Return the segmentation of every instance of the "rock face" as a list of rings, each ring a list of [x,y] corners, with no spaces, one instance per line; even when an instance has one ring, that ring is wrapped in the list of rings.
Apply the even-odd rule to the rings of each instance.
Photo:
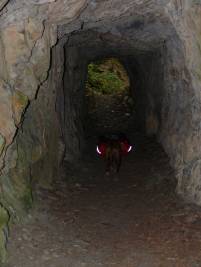
[[[100,57],[115,56],[121,60],[129,74],[135,103],[136,115],[135,124],[149,134],[156,134],[170,158],[178,180],[177,192],[186,199],[197,204],[201,204],[201,164],[200,160],[201,130],[200,124],[201,110],[201,48],[201,1],[169,0],[160,1],[156,0],[147,1],[139,0],[114,1],[98,0],[56,0],[12,0],[8,1],[0,0],[0,9],[0,131],[1,206],[0,213],[0,254],[3,261],[5,257],[5,230],[9,217],[11,221],[19,217],[32,205],[32,189],[38,183],[48,186],[56,175],[59,162],[64,155],[67,160],[73,161],[78,158],[84,146],[82,124],[84,84],[86,77],[87,63]]]
[[[6,7],[5,6],[8,2],[10,0],[1,0],[0,3],[0,10],[4,8],[2,7]]]

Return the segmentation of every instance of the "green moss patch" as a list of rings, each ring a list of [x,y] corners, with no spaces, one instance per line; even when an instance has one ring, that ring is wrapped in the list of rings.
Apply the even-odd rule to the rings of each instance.
[[[99,61],[93,62],[88,65],[88,70],[87,89],[89,90],[93,90],[99,93],[106,94],[113,94],[120,93],[128,89],[129,85],[129,80],[125,70],[121,63],[117,59],[113,58],[108,58],[110,59],[106,59]]]

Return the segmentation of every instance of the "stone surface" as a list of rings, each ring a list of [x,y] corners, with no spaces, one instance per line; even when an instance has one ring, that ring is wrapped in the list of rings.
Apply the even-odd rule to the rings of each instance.
[[[56,2],[56,0],[32,0],[32,3],[37,4],[44,4],[49,3]]]
[[[2,34],[2,38],[4,46],[5,52],[5,59],[10,81],[13,87],[27,95],[30,99],[34,98],[39,83],[43,81],[46,77],[46,74],[49,67],[49,54],[50,48],[46,40],[48,38],[42,38],[45,36],[44,31],[44,26],[40,21],[29,19],[25,25],[15,25],[10,26],[3,30]],[[41,64],[42,71],[39,67]],[[42,77],[39,77],[41,73]]]
[[[12,104],[13,114],[16,126],[20,126],[19,125],[21,121],[21,117],[24,111],[28,104],[28,97],[21,93],[20,91],[16,90],[15,90],[12,96]]]
[[[8,2],[10,0],[0,0],[0,10],[4,8],[4,7]]]
[[[0,103],[0,115],[1,113],[0,120],[0,131],[1,135],[3,135],[5,139],[8,144],[12,142],[15,132],[16,128],[13,120],[12,113],[12,94],[10,86],[7,84],[2,80],[0,80],[0,96],[1,94]]]
[[[65,62],[64,85],[64,91],[63,95],[64,99],[64,110],[59,109],[59,112],[64,112],[64,117],[62,123],[64,134],[64,139],[66,148],[65,151],[65,160],[72,162],[76,161],[79,158],[84,146],[83,135],[83,126],[82,122],[84,114],[83,110],[84,108],[84,91],[83,89],[86,76],[86,64],[85,60],[80,61],[80,57],[82,57],[79,50],[75,48],[69,49],[68,50],[68,46],[65,51]],[[71,75],[75,69],[76,71],[76,75]]]
[[[6,258],[6,245],[8,234],[8,227],[7,227],[9,220],[9,215],[6,209],[1,205],[0,208],[0,258],[2,262],[5,262]]]
[[[0,157],[2,153],[5,146],[5,144],[6,142],[4,137],[0,134]]]
[[[88,0],[67,0],[69,1],[62,0],[58,0],[50,5],[49,4],[48,17],[48,18],[51,23],[55,23],[59,25],[62,24],[67,23],[79,16],[82,11],[87,5]]]

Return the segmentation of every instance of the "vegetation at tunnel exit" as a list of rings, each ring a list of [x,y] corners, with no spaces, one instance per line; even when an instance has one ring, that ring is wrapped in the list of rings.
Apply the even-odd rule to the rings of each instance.
[[[88,71],[87,88],[88,90],[92,90],[99,93],[106,94],[113,94],[120,93],[128,89],[129,85],[129,80],[125,70],[121,63],[117,59],[113,58],[109,58],[91,63],[88,66]]]

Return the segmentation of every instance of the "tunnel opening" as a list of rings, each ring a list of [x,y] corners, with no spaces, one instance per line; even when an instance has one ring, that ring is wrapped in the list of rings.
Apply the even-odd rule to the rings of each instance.
[[[65,150],[64,162],[66,177],[67,181],[79,182],[84,183],[96,181],[96,176],[88,174],[89,180],[81,173],[85,169],[95,168],[87,160],[97,164],[96,144],[98,136],[119,133],[125,133],[132,142],[133,146],[138,148],[141,147],[146,159],[146,151],[150,150],[148,144],[148,150],[144,144],[150,143],[153,148],[159,151],[158,158],[163,157],[165,162],[169,162],[169,158],[160,147],[160,145],[154,145],[160,137],[160,124],[162,110],[161,101],[163,96],[164,80],[164,75],[163,60],[161,54],[161,48],[141,54],[136,57],[136,48],[131,49],[131,51],[125,53],[124,48],[119,47],[118,41],[111,45],[111,36],[106,37],[110,39],[103,45],[97,46],[97,32],[88,31],[73,34],[68,39],[68,43],[64,44],[65,49],[64,88],[62,97],[60,99],[64,98],[63,108],[65,120],[63,126]],[[117,91],[107,94],[107,85],[102,86],[103,81],[97,81],[97,73],[102,74],[101,67],[97,71],[97,65],[105,62],[114,58],[119,60],[124,68],[123,73],[127,75],[126,82],[123,90]],[[175,191],[175,180],[173,175],[171,182],[174,186],[169,189]],[[100,170],[104,176],[104,166],[100,161]],[[102,68],[111,69],[111,61],[108,66]],[[94,75],[89,82],[89,71],[91,71],[90,75]],[[137,153],[143,160],[143,153]],[[102,42],[102,37],[98,38],[98,42]],[[94,84],[98,84],[98,88],[94,88]],[[80,38],[86,41],[80,43]],[[157,158],[157,153],[152,157]],[[96,64],[95,70],[92,64]],[[89,43],[92,47],[87,47]],[[75,177],[77,172],[77,181]],[[95,42],[96,46],[92,43]]]
[[[89,31],[74,34],[68,38],[68,42],[65,46],[65,59],[67,63],[66,70],[64,76],[64,99],[66,99],[66,110],[71,105],[68,100],[74,98],[78,100],[78,104],[74,103],[75,117],[73,129],[66,129],[66,134],[64,134],[64,142],[66,146],[66,159],[73,160],[73,154],[76,161],[85,145],[84,136],[84,127],[86,127],[86,120],[84,126],[83,121],[85,120],[83,115],[87,112],[88,104],[84,101],[85,89],[84,85],[87,79],[87,68],[88,64],[96,59],[107,58],[112,56],[120,59],[125,68],[130,80],[129,93],[124,99],[122,98],[116,106],[125,101],[131,102],[126,104],[128,108],[128,112],[121,112],[127,117],[128,125],[150,136],[155,136],[159,137],[160,132],[160,128],[162,108],[161,104],[164,85],[162,60],[160,48],[140,54],[136,49],[131,46],[129,51],[119,45],[117,39],[114,44],[112,40],[114,36],[110,35],[97,36],[97,32]],[[69,135],[74,136],[77,140],[77,145],[73,149],[67,146],[72,145],[72,140]],[[64,111],[66,119],[72,120],[69,110]],[[116,125],[116,131],[121,131],[120,125]],[[69,124],[68,121],[62,126],[65,132],[65,125]],[[99,127],[99,131],[103,131],[104,127]],[[109,98],[109,96],[104,96],[102,98]],[[80,39],[85,41],[80,43]],[[74,78],[72,73],[76,73]],[[70,87],[70,82],[74,88]],[[133,99],[135,99],[135,104],[133,104]],[[123,128],[125,129],[126,123],[124,124]],[[100,42],[99,46],[96,42]],[[87,46],[90,42],[90,47]],[[85,52],[90,50],[90,53]],[[93,45],[95,41],[96,46]],[[102,43],[104,41],[104,48]],[[79,132],[82,134],[77,134]]]
[[[106,58],[104,59],[100,59],[97,61],[90,62],[88,65],[88,73],[85,88],[85,106],[86,112],[84,129],[85,127],[85,135],[89,137],[89,136],[98,135],[109,133],[127,132],[129,122],[131,123],[134,106],[133,99],[131,95],[130,88],[130,83],[128,75],[124,67],[117,58]]]
[[[96,59],[98,60],[111,57],[120,59],[129,78],[129,83],[128,106],[128,112],[121,112],[126,116],[120,120],[125,122],[121,126],[117,124],[111,131],[125,131],[126,127],[141,132],[145,135],[152,137],[155,136],[164,146],[164,141],[165,137],[161,135],[162,129],[161,123],[166,121],[162,118],[164,107],[162,103],[166,93],[165,88],[164,62],[166,55],[164,52],[166,45],[163,43],[156,48],[151,48],[147,51],[139,51],[131,42],[121,44],[119,39],[115,36],[115,42],[113,34],[100,34],[95,31],[88,30],[74,33],[67,38],[68,42],[65,45],[65,56],[66,64],[64,78],[64,96],[67,100],[65,117],[71,120],[70,113],[67,106],[70,106],[69,99],[73,98],[78,100],[78,104],[74,104],[75,116],[73,130],[70,135],[77,139],[77,147],[72,149],[67,147],[72,145],[72,140],[69,135],[71,130],[66,129],[65,141],[66,149],[66,159],[76,153],[74,159],[79,158],[86,145],[85,138],[85,133],[83,127],[86,128],[87,119],[89,125],[93,124],[86,115],[89,102],[86,101],[86,93],[85,86],[87,79],[87,66]],[[99,132],[104,132],[104,124],[99,128]],[[118,106],[124,101],[123,98],[114,106]],[[61,127],[65,128],[69,124],[68,121]],[[70,88],[69,84],[73,84],[74,89]],[[88,127],[92,130],[95,130],[95,127]],[[116,120],[110,120],[111,124]],[[105,120],[107,116],[102,115]],[[98,122],[96,117],[94,121]],[[73,73],[75,74],[73,78]]]

